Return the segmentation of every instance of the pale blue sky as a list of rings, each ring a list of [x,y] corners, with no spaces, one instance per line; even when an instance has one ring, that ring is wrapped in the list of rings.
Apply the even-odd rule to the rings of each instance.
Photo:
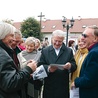
[[[45,17],[43,18],[50,19],[62,19],[62,16],[66,16],[65,17],[70,19],[73,15],[73,18],[77,19],[79,15],[80,16],[83,18],[98,18],[98,14],[97,9],[98,11],[98,5],[97,0],[0,0],[0,21],[4,19],[13,19],[13,20],[18,22],[23,20],[29,17],[33,17],[37,19],[39,19],[38,15],[39,15],[41,11]]]

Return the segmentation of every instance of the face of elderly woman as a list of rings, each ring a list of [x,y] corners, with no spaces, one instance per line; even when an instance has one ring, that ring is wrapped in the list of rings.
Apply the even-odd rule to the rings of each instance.
[[[11,47],[12,44],[14,39],[15,39],[15,37],[13,33],[6,35],[4,39],[1,40],[9,47]]]

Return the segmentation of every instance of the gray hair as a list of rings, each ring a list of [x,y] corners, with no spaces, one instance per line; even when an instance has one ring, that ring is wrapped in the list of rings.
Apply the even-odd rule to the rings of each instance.
[[[56,36],[61,37],[64,39],[65,37],[65,33],[61,30],[56,30],[52,33],[52,37]]]
[[[98,36],[98,26],[95,26],[94,25],[86,27],[87,30],[87,28],[94,29],[94,32],[92,32],[92,35]]]
[[[34,44],[35,46],[35,38],[33,37],[28,37],[25,41],[26,46],[28,44]]]
[[[0,22],[0,40],[4,39],[8,34],[14,34],[14,31],[17,29],[15,27],[8,23],[2,22]]]
[[[15,33],[15,36],[20,35],[18,36],[22,37],[22,34],[20,30],[16,29],[14,33]]]

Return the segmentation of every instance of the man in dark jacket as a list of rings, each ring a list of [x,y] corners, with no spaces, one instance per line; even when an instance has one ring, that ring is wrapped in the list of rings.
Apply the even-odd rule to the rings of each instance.
[[[21,51],[21,50],[18,46],[22,39],[22,34],[20,30],[16,29],[14,33],[15,33],[15,40],[14,38],[13,42],[11,46],[13,50],[13,56],[12,57],[18,69],[20,69],[20,66],[19,61],[17,57],[18,53],[22,52]]]
[[[15,62],[13,60],[11,54],[12,56],[12,50],[11,46],[13,42],[14,38],[14,36],[15,26],[14,28],[11,24],[5,23],[0,23],[0,98],[27,98],[26,95],[26,86],[25,86],[27,82],[28,82],[31,77],[32,79],[31,75],[36,69],[37,66],[35,61],[31,60],[33,61],[28,62],[27,66],[22,70],[17,70],[19,69],[15,66]]]
[[[98,98],[98,27],[94,26],[88,26],[83,33],[82,36],[81,40],[83,41],[87,48],[88,48],[89,52],[87,56],[82,64],[81,70],[80,72],[80,76],[76,78],[74,82],[73,82],[71,86],[73,87],[71,88],[75,87],[79,87],[79,98]]]
[[[64,32],[60,30],[57,30],[53,32],[52,37],[52,45],[48,46],[50,47],[45,48],[42,50],[42,54],[40,60],[40,65],[41,63],[44,67],[48,75],[49,76],[45,78],[44,81],[43,98],[69,98],[69,72],[72,72],[76,70],[76,65],[73,54],[72,50],[70,48],[66,47],[64,43],[63,42],[63,41],[65,37]]]

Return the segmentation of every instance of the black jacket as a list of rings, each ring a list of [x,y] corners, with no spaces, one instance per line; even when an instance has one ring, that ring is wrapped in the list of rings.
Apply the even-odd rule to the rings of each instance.
[[[30,78],[30,74],[32,73],[32,70],[27,66],[22,70],[19,71],[17,67],[16,67],[14,62],[12,58],[12,50],[8,47],[0,40],[0,98],[26,98],[25,91],[26,86],[25,86],[27,82],[28,82]]]
[[[51,73],[48,72],[48,66],[51,64],[61,64],[63,65],[67,63],[68,62],[70,62],[72,66],[71,67],[70,72],[72,72],[76,70],[76,65],[73,54],[71,49],[65,46],[65,44],[63,44],[58,55],[58,57],[56,54],[54,49],[52,45],[48,47],[43,49],[42,52],[42,53],[39,64],[42,65],[43,65],[47,72],[48,76],[48,78],[47,76],[44,80],[43,98],[69,98],[69,70],[63,70],[57,69],[55,72]]]

